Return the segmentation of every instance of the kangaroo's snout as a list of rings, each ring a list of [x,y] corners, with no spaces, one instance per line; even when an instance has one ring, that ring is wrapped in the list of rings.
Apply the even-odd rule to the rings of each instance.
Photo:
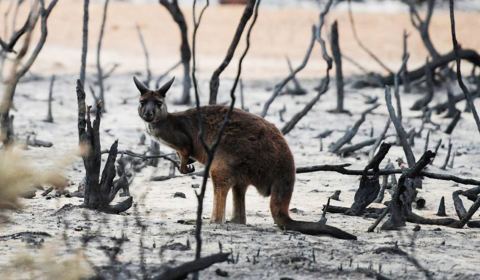
[[[145,111],[143,115],[143,119],[148,122],[152,122],[153,121],[155,116],[154,112],[153,112],[149,110],[148,110],[146,111]]]

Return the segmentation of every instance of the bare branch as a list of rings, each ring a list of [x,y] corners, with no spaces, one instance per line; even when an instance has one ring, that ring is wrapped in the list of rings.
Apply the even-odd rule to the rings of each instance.
[[[248,21],[253,13],[256,0],[248,0],[246,5],[242,16],[233,39],[225,57],[221,65],[216,69],[211,78],[210,83],[210,94],[209,105],[216,104],[219,85],[220,84],[219,77],[220,75],[228,65],[233,57],[236,48],[241,38],[241,36]]]
[[[457,41],[455,31],[454,8],[454,4],[453,0],[449,0],[450,13],[451,27],[452,38],[453,44],[454,54],[457,66],[457,78],[459,85],[461,88],[472,111],[473,116],[477,126],[478,131],[480,132],[480,120],[471,96],[462,80],[461,72],[460,47]]]

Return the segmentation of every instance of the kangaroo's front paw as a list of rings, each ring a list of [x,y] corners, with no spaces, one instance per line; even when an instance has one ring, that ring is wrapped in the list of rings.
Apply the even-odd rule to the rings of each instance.
[[[181,166],[180,169],[180,173],[185,174],[191,173],[195,171],[195,169],[193,165],[184,165],[186,166]]]
[[[187,173],[191,173],[195,171],[195,169],[194,165],[190,164],[192,165],[188,165],[186,166],[187,172]]]

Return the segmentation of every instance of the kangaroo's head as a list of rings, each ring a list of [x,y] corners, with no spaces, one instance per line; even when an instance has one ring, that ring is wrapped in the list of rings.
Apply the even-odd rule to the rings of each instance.
[[[174,81],[175,77],[174,77],[157,90],[151,90],[135,77],[133,77],[136,86],[141,94],[139,101],[139,105],[138,110],[139,115],[144,121],[149,122],[157,122],[163,119],[167,116],[167,107],[165,101],[166,94],[169,89]]]

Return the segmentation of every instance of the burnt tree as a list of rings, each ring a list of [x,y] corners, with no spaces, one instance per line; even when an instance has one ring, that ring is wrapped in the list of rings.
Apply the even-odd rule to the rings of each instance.
[[[90,117],[90,110],[91,106],[86,107],[85,100],[85,93],[80,80],[77,80],[77,85],[76,89],[78,106],[78,121],[79,143],[84,146],[86,150],[82,157],[86,171],[84,190],[84,200],[83,207],[96,210],[107,213],[120,213],[126,211],[132,206],[133,200],[131,196],[125,200],[113,206],[109,204],[115,197],[118,191],[123,187],[122,180],[113,181],[116,175],[115,162],[117,154],[118,140],[114,142],[109,151],[109,155],[100,178],[101,158],[100,133],[101,105],[101,101],[97,104],[96,113],[96,117],[92,124]]]
[[[190,68],[191,52],[188,40],[187,25],[183,14],[178,5],[177,0],[173,0],[170,2],[167,0],[159,0],[159,3],[165,7],[169,12],[174,20],[178,25],[180,29],[181,35],[181,44],[180,48],[181,56],[181,62],[183,66],[184,72],[183,89],[183,93],[181,99],[177,102],[180,104],[190,104],[191,100],[190,95],[190,89],[192,84],[190,74]]]

